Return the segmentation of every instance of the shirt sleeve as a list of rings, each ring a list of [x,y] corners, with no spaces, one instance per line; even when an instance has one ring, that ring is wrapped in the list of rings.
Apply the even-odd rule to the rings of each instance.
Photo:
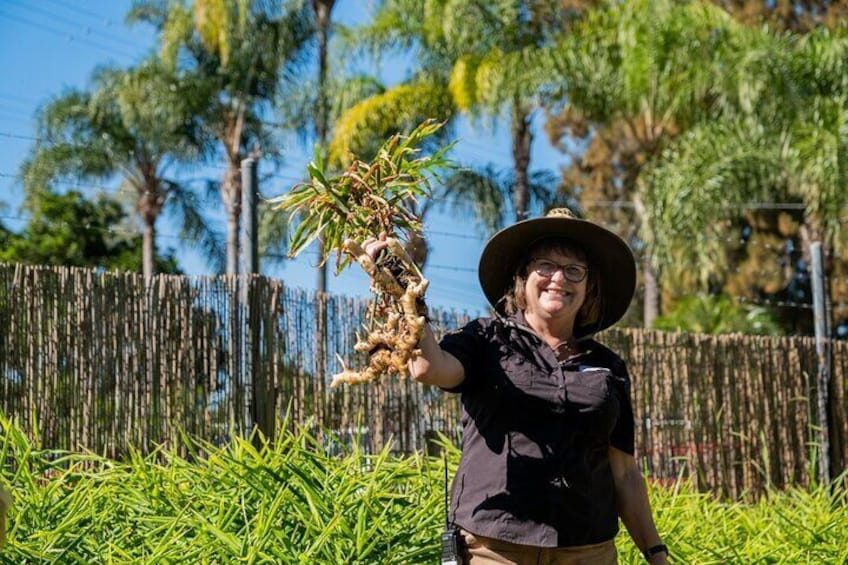
[[[621,360],[613,369],[615,374],[614,387],[619,399],[620,410],[618,419],[610,437],[610,445],[630,455],[635,455],[635,430],[634,417],[631,399],[631,381],[625,363]]]
[[[473,386],[479,379],[480,368],[487,341],[486,336],[486,324],[481,320],[473,320],[458,330],[445,334],[439,344],[442,349],[456,358],[464,368],[464,381],[456,387],[442,389],[448,392],[461,392]]]

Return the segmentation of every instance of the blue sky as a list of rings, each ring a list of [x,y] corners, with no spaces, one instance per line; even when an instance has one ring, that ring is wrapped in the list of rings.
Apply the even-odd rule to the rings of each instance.
[[[132,0],[0,0],[0,121],[0,205],[7,204],[0,211],[3,224],[12,229],[19,229],[26,223],[19,207],[22,196],[20,184],[14,178],[35,137],[34,117],[37,107],[70,87],[85,87],[93,69],[102,64],[129,66],[142,60],[154,47],[154,36],[151,28],[144,26],[129,28],[123,22]],[[427,300],[433,305],[475,313],[484,311],[486,303],[477,281],[476,266],[486,238],[475,226],[472,217],[436,210],[428,216],[424,229],[432,249],[425,272],[431,283]],[[504,124],[493,131],[482,126],[474,127],[463,121],[456,129],[458,142],[451,157],[463,164],[480,166],[491,163],[500,168],[511,165],[508,125]],[[286,150],[284,166],[260,187],[263,195],[276,195],[285,192],[296,178],[302,178],[311,150],[294,139],[284,139],[281,144]],[[178,228],[165,219],[159,222],[157,244],[160,249],[174,248],[183,270],[192,275],[212,274],[211,268],[200,254],[176,237]],[[310,290],[315,288],[314,254],[305,254],[280,266],[263,265],[263,273],[286,281],[288,285]],[[566,162],[566,157],[552,148],[541,130],[542,116],[536,116],[536,133],[532,162],[535,168],[547,168],[555,171]],[[329,292],[354,296],[368,295],[368,280],[355,266],[338,277],[329,277]],[[371,0],[338,0],[333,19],[349,25],[365,19],[372,5]],[[378,71],[382,79],[389,84],[402,80],[408,72],[408,64],[401,58],[386,60]],[[209,208],[209,215],[217,229],[223,233],[225,224],[220,204]],[[216,177],[221,169],[209,168],[208,175]],[[93,195],[97,189],[81,188],[86,195]]]

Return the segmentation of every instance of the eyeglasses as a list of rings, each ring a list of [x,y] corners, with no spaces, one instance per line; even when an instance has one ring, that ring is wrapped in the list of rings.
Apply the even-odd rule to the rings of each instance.
[[[559,264],[550,260],[537,258],[532,260],[533,264],[533,269],[540,277],[549,278],[553,276],[557,270],[562,270],[565,279],[574,283],[578,283],[582,281],[587,277],[588,271],[588,267],[580,264]]]

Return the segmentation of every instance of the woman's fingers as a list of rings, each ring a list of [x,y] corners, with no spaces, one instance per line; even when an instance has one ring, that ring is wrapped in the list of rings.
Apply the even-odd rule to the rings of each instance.
[[[383,249],[387,249],[388,245],[386,241],[373,238],[367,238],[363,243],[363,247],[370,257],[375,260]]]

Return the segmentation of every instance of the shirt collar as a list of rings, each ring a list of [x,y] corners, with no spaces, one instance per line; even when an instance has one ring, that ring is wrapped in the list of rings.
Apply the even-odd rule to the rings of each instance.
[[[547,345],[545,341],[540,337],[527,321],[523,310],[519,310],[516,314],[508,316],[505,322],[507,326],[512,327],[529,334],[541,344]],[[580,359],[590,355],[592,351],[591,345],[593,342],[590,335],[577,337],[577,342],[581,344],[583,351],[573,356],[569,357],[567,361],[572,361],[576,359]]]

